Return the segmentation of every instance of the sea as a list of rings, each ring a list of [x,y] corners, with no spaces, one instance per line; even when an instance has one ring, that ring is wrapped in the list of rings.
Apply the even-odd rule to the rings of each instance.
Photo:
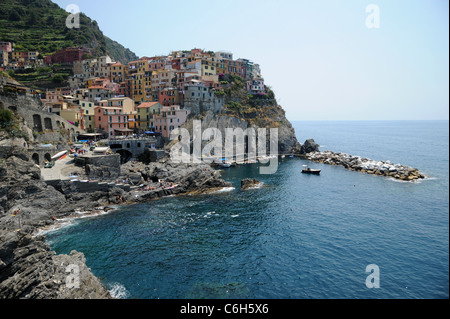
[[[114,297],[127,299],[449,299],[449,121],[306,121],[292,123],[300,142],[313,137],[323,149],[416,167],[428,177],[424,180],[413,183],[351,171],[339,166],[330,166],[296,158],[280,159],[277,174],[260,176],[260,164],[242,165],[221,171],[223,177],[234,186],[208,195],[173,196],[150,202],[120,207],[106,215],[74,220],[64,227],[47,233],[47,243],[59,254],[67,254],[74,250],[85,253],[88,267],[108,288]],[[257,178],[263,185],[243,192],[239,187],[243,178]],[[304,165],[323,170],[320,176],[301,174]]]

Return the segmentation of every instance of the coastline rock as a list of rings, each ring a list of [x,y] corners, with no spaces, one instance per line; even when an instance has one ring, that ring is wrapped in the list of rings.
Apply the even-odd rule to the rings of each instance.
[[[3,159],[0,163],[0,284],[0,299],[33,298],[43,299],[78,298],[110,298],[109,292],[91,272],[86,266],[82,255],[73,253],[70,257],[56,256],[45,242],[45,238],[34,238],[30,235],[38,227],[50,224],[53,216],[63,217],[69,214],[68,205],[65,195],[41,181],[40,169],[28,160],[26,152],[13,152],[9,154],[3,154]],[[77,264],[80,270],[80,289],[66,289],[65,279],[68,275],[61,261],[64,257],[69,264]]]
[[[85,265],[85,258],[83,254],[74,251],[69,255],[55,255],[42,238],[34,238],[26,232],[13,233],[2,230],[0,234],[0,299],[110,299],[111,297],[107,289],[91,272]],[[79,287],[70,288],[66,281],[70,274],[67,270],[68,265],[75,265],[79,271]]]
[[[420,179],[424,179],[425,175],[421,173],[418,169],[399,164],[394,164],[389,161],[377,161],[366,158],[362,158],[359,156],[354,156],[343,153],[338,153],[329,151],[317,152],[308,153],[308,160],[329,165],[338,165],[350,170],[359,171],[363,173],[374,175],[385,176],[405,181],[416,181]]]
[[[209,188],[230,187],[232,184],[223,180],[219,171],[215,170],[209,165],[205,163],[194,164],[176,163],[169,160],[162,162],[151,163],[148,165],[137,162],[130,162],[121,166],[121,176],[127,176],[134,173],[134,179],[138,179],[137,173],[140,175],[142,180],[156,182],[160,180],[178,185],[177,189],[177,193],[184,193],[192,191],[203,191]]]
[[[261,182],[256,179],[252,179],[248,178],[241,181],[241,188],[242,190],[246,190],[258,186]]]
[[[318,152],[320,147],[314,140],[315,139],[309,139],[305,141],[305,142],[301,147],[300,154],[304,155],[315,152]]]

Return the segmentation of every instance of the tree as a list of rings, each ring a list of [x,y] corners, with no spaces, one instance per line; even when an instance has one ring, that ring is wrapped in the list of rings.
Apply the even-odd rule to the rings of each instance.
[[[62,75],[58,74],[59,75],[55,75],[52,79],[52,82],[56,84],[62,84],[60,83],[64,82],[64,77]]]
[[[17,11],[13,9],[13,11],[12,9],[9,15],[9,20],[12,21],[19,21],[21,20],[21,16],[20,15]]]
[[[38,20],[37,21],[37,16],[35,12],[36,11],[31,11],[31,12],[28,19],[26,24],[28,25],[26,26],[34,26],[36,25]]]
[[[6,128],[12,125],[12,119],[13,118],[12,113],[11,111],[5,109],[1,109],[0,112],[0,127],[2,128]]]

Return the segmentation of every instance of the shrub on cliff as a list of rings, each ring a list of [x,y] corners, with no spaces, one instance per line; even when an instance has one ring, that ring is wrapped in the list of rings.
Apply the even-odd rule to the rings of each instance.
[[[13,116],[11,111],[5,109],[1,109],[0,112],[0,128],[5,129],[6,129],[12,126],[13,122]]]

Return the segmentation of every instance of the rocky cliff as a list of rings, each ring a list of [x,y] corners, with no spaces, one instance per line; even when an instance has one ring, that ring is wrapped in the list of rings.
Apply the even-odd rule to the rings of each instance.
[[[72,299],[83,298],[110,298],[109,292],[85,265],[85,259],[82,253],[72,252],[69,256],[56,255],[45,242],[45,238],[33,238],[32,234],[38,227],[52,223],[54,217],[65,216],[68,212],[68,204],[65,196],[40,180],[40,169],[31,162],[28,154],[20,148],[15,148],[8,154],[2,153],[0,159],[0,298],[26,298],[53,299],[68,298]],[[77,265],[80,276],[80,288],[69,288],[66,284],[66,279],[69,274],[65,271],[69,265]]]
[[[287,120],[285,111],[278,103],[272,90],[266,86],[266,94],[255,96],[248,94],[246,87],[245,80],[238,76],[229,76],[227,75],[222,77],[222,90],[213,90],[216,96],[224,99],[224,107],[220,110],[205,110],[199,114],[195,114],[190,117],[183,127],[189,131],[192,138],[193,134],[194,121],[201,120],[202,133],[208,128],[215,128],[219,130],[222,136],[223,146],[225,145],[225,128],[230,128],[234,129],[239,128],[244,131],[249,128],[254,128],[257,135],[257,128],[266,128],[267,155],[270,153],[270,128],[278,130],[278,155],[296,154],[300,154],[301,146],[298,142],[292,124]],[[210,141],[203,141],[202,147],[209,142]],[[174,143],[169,145],[170,148]]]
[[[53,225],[56,219],[70,216],[76,211],[95,211],[110,204],[135,203],[168,195],[192,192],[203,192],[209,189],[231,186],[221,178],[220,173],[206,164],[183,164],[179,165],[167,162],[152,163],[148,165],[136,162],[131,162],[121,167],[121,178],[128,178],[137,184],[152,180],[164,179],[168,183],[176,184],[177,188],[167,189],[158,186],[150,191],[141,191],[138,196],[133,192],[127,192],[120,188],[114,187],[88,192],[77,192],[70,181],[62,181],[53,186],[48,185],[42,181],[40,169],[33,164],[27,151],[20,147],[11,147],[8,152],[0,152],[0,298],[84,299],[89,298],[98,299],[111,298],[107,289],[91,272],[85,264],[85,258],[82,253],[74,251],[68,255],[56,255],[45,242],[45,237],[32,237],[37,229]],[[67,285],[68,267],[75,265],[79,268],[80,282],[79,288],[72,288]]]

